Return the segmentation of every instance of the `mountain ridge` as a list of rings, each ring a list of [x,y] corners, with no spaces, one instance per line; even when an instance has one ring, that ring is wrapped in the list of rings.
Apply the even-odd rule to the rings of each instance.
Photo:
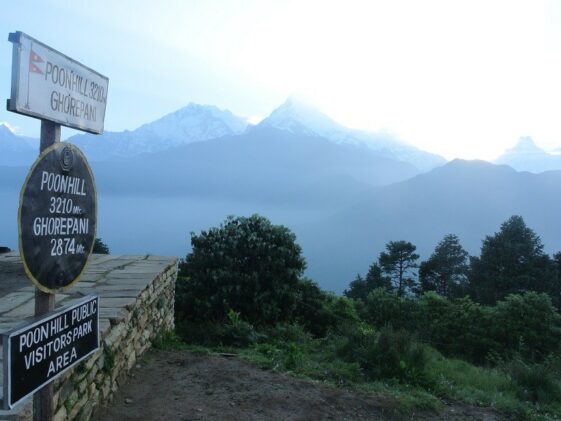
[[[446,162],[441,156],[418,149],[386,133],[373,133],[345,127],[328,116],[310,105],[293,97],[289,97],[284,103],[271,112],[269,116],[260,122],[258,126],[272,127],[290,132],[323,137],[340,144],[347,144],[368,148],[381,156],[409,163],[415,166],[421,171],[429,170]]]
[[[561,155],[557,155],[549,153],[538,147],[531,137],[527,136],[520,138],[516,145],[508,149],[493,162],[500,164],[506,164],[520,171],[528,171],[534,173],[538,173],[551,170],[561,170]]]
[[[117,132],[107,131],[103,135],[78,134],[65,140],[79,146],[91,161],[118,160],[128,159],[139,154],[158,152],[194,142],[205,141],[226,136],[241,135],[247,131],[267,127],[298,135],[321,137],[337,144],[354,146],[360,148],[368,149],[378,156],[411,164],[421,171],[426,171],[446,162],[442,157],[415,148],[386,133],[370,133],[345,127],[315,108],[289,97],[285,102],[271,112],[269,116],[256,125],[251,125],[244,119],[235,115],[228,110],[223,110],[211,105],[203,105],[191,103],[154,121],[142,125],[136,129]],[[6,159],[0,159],[0,164],[7,164]],[[0,142],[0,150],[8,148]]]
[[[98,161],[128,158],[144,153],[158,152],[193,142],[204,141],[234,134],[239,134],[246,130],[247,122],[243,119],[235,115],[228,110],[222,110],[214,106],[190,103],[186,106],[166,115],[152,122],[144,124],[132,131],[114,132],[107,132],[98,136],[90,134],[80,134],[70,137],[67,141],[75,144],[85,152],[89,159]]]

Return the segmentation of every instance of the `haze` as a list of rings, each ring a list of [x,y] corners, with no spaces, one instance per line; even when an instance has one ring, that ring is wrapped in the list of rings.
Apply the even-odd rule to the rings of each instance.
[[[265,117],[289,95],[299,95],[347,127],[389,132],[415,146],[447,157],[492,159],[525,135],[532,136],[538,145],[549,150],[561,146],[561,127],[558,123],[561,93],[561,3],[547,1],[383,2],[361,1],[274,1],[200,2],[100,1],[91,6],[62,0],[7,2],[3,4],[0,22],[5,41],[0,44],[0,90],[9,97],[11,45],[6,34],[19,29],[110,77],[106,130],[130,130],[192,102],[217,105],[256,122]],[[0,120],[15,126],[19,134],[38,137],[39,122],[0,111]],[[62,137],[74,134],[68,129]]]

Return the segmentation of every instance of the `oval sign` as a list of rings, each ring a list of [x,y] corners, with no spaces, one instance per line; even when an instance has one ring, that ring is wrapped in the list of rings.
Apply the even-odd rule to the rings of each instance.
[[[96,230],[97,204],[95,183],[91,169],[84,155],[76,146],[66,143],[56,143],[45,150],[33,164],[21,191],[18,218],[19,240],[19,248],[25,271],[33,283],[44,292],[54,293],[77,282],[84,270],[94,245]]]

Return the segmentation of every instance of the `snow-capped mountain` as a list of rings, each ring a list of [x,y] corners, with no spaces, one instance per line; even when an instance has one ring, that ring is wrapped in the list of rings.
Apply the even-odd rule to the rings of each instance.
[[[38,146],[38,139],[22,136],[16,134],[5,124],[0,124],[0,146],[2,151],[21,152],[26,152],[31,150],[35,150]]]
[[[229,135],[240,134],[246,129],[247,125],[246,121],[227,110],[221,110],[213,106],[207,106],[191,103],[188,106],[165,116],[151,123],[145,124],[134,132],[142,138],[148,138],[155,137],[168,144],[169,147],[180,145],[197,141],[213,139]]]
[[[226,110],[221,110],[216,107],[191,103],[189,105],[150,123],[145,124],[132,131],[106,132],[102,135],[78,134],[66,140],[81,148],[90,161],[108,161],[126,159],[142,154],[160,152],[176,148],[190,143],[240,135],[247,132],[248,122]],[[388,134],[380,133],[372,133],[346,128],[316,109],[294,98],[289,98],[286,102],[276,109],[256,127],[251,125],[251,129],[271,129],[282,134],[318,138],[342,146],[368,149],[369,155],[413,165],[418,171],[425,171],[445,163],[442,157],[416,149]],[[10,138],[9,142],[11,150],[15,148],[12,144],[23,148],[25,143],[17,142]],[[0,164],[16,159],[11,155],[5,155]],[[6,128],[9,136],[14,135]],[[33,161],[25,158],[25,163]],[[262,136],[267,131],[260,131]]]
[[[276,109],[258,125],[287,131],[298,134],[319,136],[341,144],[350,144],[362,147],[367,147],[380,155],[388,158],[395,159],[412,164],[420,170],[425,171],[445,163],[444,158],[434,154],[422,151],[397,139],[389,134],[381,133],[373,133],[346,128],[313,107],[293,97],[289,97],[286,102]]]
[[[300,134],[324,137],[337,143],[345,143],[360,144],[359,140],[349,134],[349,130],[345,128],[315,108],[293,97],[289,97],[282,105],[277,108],[265,119],[260,124],[260,126],[267,127],[271,127],[296,134]]]
[[[550,154],[537,146],[531,137],[521,137],[516,145],[503,153],[500,157],[495,160],[495,163],[508,165],[519,171],[526,171],[538,173],[550,170],[557,170],[561,169],[561,155]]]
[[[189,143],[208,140],[230,135],[241,134],[247,127],[246,121],[227,110],[221,110],[214,106],[202,105],[191,103],[189,105],[165,116],[153,122],[145,124],[133,131],[115,132],[106,132],[102,135],[82,134],[73,136],[67,140],[80,147],[92,161],[126,158],[144,153],[158,152]]]
[[[10,166],[14,165],[27,165],[33,162],[38,155],[39,151],[39,143],[37,139],[16,135],[6,124],[0,124],[0,165],[6,165]]]

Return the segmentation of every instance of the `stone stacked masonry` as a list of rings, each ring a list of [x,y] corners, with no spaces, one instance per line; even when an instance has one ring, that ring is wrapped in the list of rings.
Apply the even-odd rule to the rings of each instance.
[[[56,296],[56,307],[72,304],[90,294],[98,294],[100,298],[99,320],[100,336],[100,350],[63,374],[54,381],[54,396],[55,420],[89,420],[97,409],[111,401],[115,393],[124,383],[130,370],[135,366],[137,360],[151,345],[155,338],[174,329],[174,297],[177,272],[177,259],[168,257],[93,255],[86,271],[79,282],[68,290]],[[34,287],[25,275],[18,253],[0,254],[0,332],[9,331],[34,315]],[[0,420],[32,420],[32,398],[28,399],[12,410],[0,410]]]

